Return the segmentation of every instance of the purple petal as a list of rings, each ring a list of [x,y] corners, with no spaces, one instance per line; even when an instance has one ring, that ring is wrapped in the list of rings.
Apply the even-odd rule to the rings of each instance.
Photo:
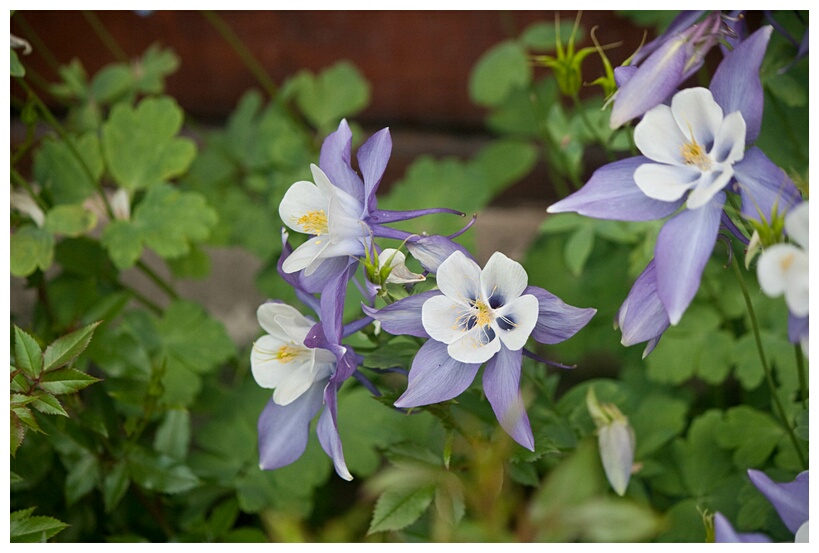
[[[735,111],[740,111],[746,124],[746,143],[753,142],[758,136],[761,124],[764,98],[759,73],[760,68],[772,30],[772,26],[765,26],[755,32],[740,44],[723,59],[716,71],[709,87],[713,94],[715,100],[722,108],[725,116]]]
[[[721,53],[725,56],[747,38],[748,34],[748,27],[744,16],[742,10],[735,10],[726,14],[721,23],[727,28],[723,36],[726,44],[720,44]]]
[[[670,325],[668,316],[657,292],[656,262],[652,259],[644,270],[636,280],[625,301],[617,313],[617,325],[622,332],[622,345],[629,346],[644,342],[651,342],[651,348],[644,352],[644,357],[651,351],[662,334]]]
[[[622,88],[628,80],[630,80],[639,69],[637,66],[630,65],[628,66],[619,66],[614,68],[614,72],[615,82],[618,88]]]
[[[769,223],[774,213],[782,214],[798,203],[802,201],[801,195],[793,182],[782,169],[777,166],[757,147],[752,147],[747,150],[743,159],[733,165],[736,182],[734,186],[738,191],[742,199],[742,213],[744,217],[759,221],[762,215]]]
[[[315,383],[302,395],[286,406],[277,405],[272,399],[266,405],[258,420],[259,450],[260,467],[265,470],[271,470],[285,466],[294,462],[302,455],[306,448],[310,422],[321,407],[323,391],[327,381],[322,380]]]
[[[375,193],[382,178],[392,150],[392,142],[390,133],[388,128],[384,128],[370,137],[358,150],[357,157],[364,182],[364,197],[369,212],[376,208]]]
[[[438,235],[430,235],[411,238],[407,243],[407,247],[412,256],[419,261],[424,269],[432,273],[436,273],[441,263],[456,251],[460,251],[469,259],[475,260],[470,253],[461,245],[444,236]]]
[[[394,335],[408,335],[423,338],[430,338],[423,326],[421,316],[423,305],[429,298],[443,294],[438,290],[432,290],[404,298],[383,308],[377,310],[365,305],[361,307],[367,315],[381,322],[382,328],[387,332]]]
[[[634,56],[632,60],[632,64],[636,65],[652,53],[670,37],[686,30],[694,24],[705,12],[704,10],[684,10],[674,18],[662,34],[641,48]]]
[[[344,118],[339,124],[338,129],[326,137],[322,145],[320,154],[319,165],[333,184],[357,199],[359,203],[364,204],[364,186],[360,178],[351,167],[351,153],[352,133],[346,120]]]
[[[616,93],[610,120],[610,128],[617,128],[634,118],[640,116],[653,107],[665,101],[676,89],[682,81],[686,61],[691,55],[690,46],[684,37],[678,35],[668,39],[641,64],[638,69]]]
[[[717,512],[714,517],[715,543],[770,543],[771,539],[763,534],[757,533],[748,533],[738,534],[730,523],[721,513]]]
[[[358,260],[346,258],[347,264],[344,270],[338,273],[323,289],[320,300],[320,316],[327,341],[332,344],[340,344],[342,337],[342,322],[347,286],[358,265]]]
[[[809,337],[809,316],[802,317],[798,317],[790,313],[789,312],[788,325],[788,336],[791,343],[797,344],[801,342],[803,338]]]
[[[336,404],[338,385],[331,383],[327,385],[324,394],[325,402],[327,407],[323,412],[319,419],[317,426],[317,434],[321,445],[325,452],[332,458],[336,472],[342,478],[349,481],[353,479],[348,469],[343,455],[341,439],[338,432],[336,411],[338,406]]]
[[[778,483],[773,481],[761,471],[749,469],[748,474],[752,482],[763,495],[771,502],[785,525],[794,535],[801,525],[808,520],[809,511],[808,507],[809,497],[809,471],[802,471],[792,482]]]
[[[647,157],[638,156],[607,164],[595,171],[587,183],[578,191],[550,206],[547,211],[550,213],[573,212],[593,218],[629,221],[648,221],[662,218],[675,212],[683,204],[683,199],[672,202],[668,202],[651,199],[640,190],[634,180],[634,172],[640,165],[651,162]]]
[[[430,208],[417,210],[405,211],[375,210],[371,212],[367,222],[377,224],[383,224],[403,221],[427,215],[443,213],[459,215],[464,217],[463,213],[453,209],[445,208]]]
[[[655,249],[658,293],[668,313],[671,324],[677,324],[699,288],[702,273],[714,247],[719,226],[721,210],[725,200],[725,192],[719,192],[709,203],[698,209],[686,209],[669,220],[659,232]]]
[[[438,403],[449,400],[459,395],[470,386],[478,370],[481,363],[462,363],[448,356],[446,344],[429,339],[418,351],[412,363],[408,380],[408,388],[395,403],[396,407],[407,408]]]
[[[593,308],[580,308],[571,306],[565,303],[559,298],[542,288],[534,286],[527,286],[523,293],[534,295],[538,301],[538,319],[531,335],[536,341],[545,344],[554,344],[564,341],[574,335],[589,322],[597,310]]]
[[[500,351],[488,361],[483,376],[483,389],[500,424],[513,439],[525,448],[534,451],[534,440],[528,417],[519,391],[522,354],[521,350],[511,351],[502,344]]]

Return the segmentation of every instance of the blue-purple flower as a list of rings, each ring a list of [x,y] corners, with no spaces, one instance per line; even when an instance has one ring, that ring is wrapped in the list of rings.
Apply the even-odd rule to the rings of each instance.
[[[409,374],[408,388],[394,404],[405,409],[451,400],[467,389],[484,362],[483,388],[499,422],[509,435],[524,447],[534,450],[534,439],[519,389],[522,357],[527,339],[531,337],[544,344],[558,343],[574,335],[589,321],[597,310],[569,306],[544,289],[528,285],[528,278],[522,266],[499,252],[494,254],[483,268],[459,249],[438,265],[436,276],[439,289],[410,296],[379,310],[364,307],[366,313],[380,321],[384,330],[396,335],[405,334],[428,339],[415,356]]]
[[[794,536],[797,543],[808,543],[809,501],[809,471],[803,471],[791,482],[778,483],[773,481],[761,471],[749,469],[748,475],[754,485],[774,507],[783,523]],[[719,543],[740,542],[748,543],[757,542],[771,542],[768,536],[758,533],[737,533],[728,520],[720,513],[716,513],[714,518],[715,536],[715,541]]]
[[[659,105],[647,113],[635,130],[635,140],[644,155],[614,162],[598,169],[582,189],[551,206],[548,211],[554,213],[572,211],[595,218],[634,221],[645,221],[672,216],[661,229],[656,243],[653,274],[645,276],[634,293],[654,312],[636,315],[634,307],[637,302],[629,300],[620,311],[625,321],[636,317],[654,328],[641,328],[641,334],[651,340],[659,337],[665,324],[664,318],[656,312],[656,302],[646,301],[654,298],[654,288],[671,325],[677,324],[698,290],[703,270],[713,249],[722,219],[727,191],[738,193],[742,201],[741,214],[746,218],[758,220],[787,209],[802,200],[791,179],[755,146],[745,150],[745,145],[757,137],[761,123],[763,99],[759,70],[771,32],[771,27],[764,27],[750,36],[723,59],[707,89],[695,88],[680,92],[671,100],[671,106]]]

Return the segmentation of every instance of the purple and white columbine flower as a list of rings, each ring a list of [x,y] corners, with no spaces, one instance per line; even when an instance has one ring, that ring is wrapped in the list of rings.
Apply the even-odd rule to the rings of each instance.
[[[258,419],[260,469],[271,470],[291,464],[302,455],[307,445],[310,422],[323,406],[325,391],[332,376],[336,372],[337,360],[334,353],[326,349],[308,347],[304,342],[316,324],[291,306],[282,303],[270,302],[259,306],[257,313],[259,323],[267,333],[254,343],[251,353],[251,369],[255,380],[262,387],[274,389],[274,393]],[[321,415],[317,427],[318,438],[323,448],[333,459],[337,474],[348,481],[352,479],[344,461],[333,413],[327,407]]]
[[[698,290],[702,274],[717,238],[727,191],[737,192],[742,199],[741,215],[750,219],[768,218],[777,209],[786,209],[802,200],[791,179],[756,147],[744,150],[745,144],[757,138],[761,122],[763,99],[759,70],[771,32],[771,27],[763,27],[739,44],[720,64],[708,89],[683,90],[672,99],[671,106],[659,105],[647,113],[635,130],[635,139],[643,155],[614,162],[598,169],[582,189],[549,207],[549,213],[574,212],[596,218],[630,221],[648,221],[673,215],[660,230],[655,249],[653,285],[671,324],[677,324]],[[657,339],[662,334],[663,318],[652,316],[656,329],[642,329]],[[627,304],[627,312],[634,316],[632,306]]]
[[[790,532],[794,534],[796,543],[806,543],[810,540],[808,534],[809,512],[809,471],[803,471],[791,482],[778,483],[773,481],[761,471],[749,469],[748,475],[754,485],[774,507],[782,521]],[[748,543],[771,542],[768,536],[758,533],[737,533],[728,520],[720,513],[716,513],[714,518],[715,534],[715,542],[720,543]]]
[[[809,283],[809,202],[805,201],[789,211],[785,217],[784,229],[791,242],[772,245],[764,250],[757,265],[757,275],[762,291],[770,297],[784,296],[789,312],[789,337],[793,343],[800,342],[804,352],[808,353]]]
[[[409,374],[408,388],[394,405],[403,408],[422,406],[450,400],[465,391],[473,381],[481,365],[486,362],[483,378],[484,391],[500,424],[513,439],[530,450],[534,450],[534,439],[519,389],[521,365],[525,342],[530,336],[543,344],[555,344],[572,336],[588,322],[597,310],[569,306],[544,289],[528,285],[528,277],[520,264],[496,251],[482,271],[475,261],[457,249],[438,266],[436,277],[439,289],[410,296],[378,310],[364,306],[365,312],[381,322],[383,329],[395,335],[405,334],[428,339],[415,356]]]
[[[310,292],[321,292],[327,284],[370,249],[373,236],[405,240],[413,234],[383,226],[388,223],[406,220],[434,213],[452,213],[464,216],[459,212],[444,207],[409,211],[378,210],[375,194],[383,176],[392,148],[392,140],[387,127],[372,135],[359,149],[357,155],[361,176],[351,166],[352,133],[346,120],[342,120],[336,131],[327,136],[322,146],[318,166],[310,165],[314,182],[298,181],[288,189],[279,207],[279,213],[284,224],[294,231],[312,236],[307,241],[294,250],[282,267],[285,273],[303,272],[305,285]]]

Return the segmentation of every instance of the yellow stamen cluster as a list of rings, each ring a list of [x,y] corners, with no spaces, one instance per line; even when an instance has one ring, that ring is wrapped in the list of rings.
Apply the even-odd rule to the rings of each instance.
[[[479,299],[474,301],[473,307],[478,311],[476,315],[476,324],[483,327],[488,325],[492,322],[493,318],[493,311],[490,306],[486,304],[483,300]]]
[[[281,363],[285,364],[292,361],[302,353],[302,348],[295,346],[286,344],[281,346],[275,354],[275,358]]]
[[[780,263],[783,272],[787,272],[794,261],[796,256],[792,253],[791,253],[781,258]]]
[[[308,233],[317,236],[328,233],[328,220],[324,210],[317,210],[308,212],[300,217],[296,218],[296,224],[300,226]]]
[[[681,154],[686,165],[694,165],[701,170],[704,171],[710,170],[711,166],[711,161],[703,147],[694,140],[692,142],[683,144],[681,148]]]

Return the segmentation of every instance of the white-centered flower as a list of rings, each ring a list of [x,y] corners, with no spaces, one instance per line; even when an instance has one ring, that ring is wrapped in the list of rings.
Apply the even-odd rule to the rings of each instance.
[[[734,174],[733,165],[744,158],[746,124],[740,112],[736,111],[725,116],[709,90],[704,88],[689,88],[679,92],[672,98],[671,106],[659,105],[649,110],[635,128],[634,140],[641,153],[655,163],[646,163],[638,167],[634,174],[635,183],[648,197],[663,201],[676,201],[690,190],[686,205],[690,209],[696,209],[706,204],[729,183]]]
[[[307,181],[298,181],[289,188],[279,206],[279,214],[283,222],[290,228],[298,232],[314,236],[296,248],[283,264],[283,270],[288,274],[304,269],[307,276],[315,271],[322,262],[328,258],[351,255],[360,255],[363,251],[363,240],[370,235],[370,230],[361,219],[363,208],[360,202],[347,193],[332,184],[324,172],[315,165],[310,165],[315,183]]]
[[[777,297],[784,294],[786,303],[790,312],[797,317],[804,317],[809,315],[809,213],[808,202],[806,201],[795,207],[786,215],[784,228],[792,243],[776,244],[764,250],[760,258],[757,267],[757,276],[763,292],[770,297]]]
[[[438,287],[443,294],[428,299],[422,306],[422,325],[432,339],[447,344],[448,354],[455,360],[466,363],[482,363],[493,357],[501,348],[501,344],[513,352],[522,349],[538,320],[538,299],[533,295],[523,293],[528,283],[528,277],[522,266],[499,252],[494,253],[483,269],[461,252],[457,251],[440,264],[436,277]]]
[[[260,324],[267,333],[254,343],[251,353],[251,369],[255,380],[261,387],[274,389],[273,400],[278,405],[288,405],[307,391],[314,382],[327,378],[332,374],[336,361],[334,354],[328,350],[309,348],[304,345],[304,340],[314,323],[291,306],[280,303],[265,303],[258,308],[257,317]]]
[[[381,272],[388,267],[390,271],[384,283],[406,284],[424,281],[427,278],[422,274],[414,273],[407,268],[406,263],[406,257],[404,253],[398,250],[391,248],[385,248],[378,256],[377,272]]]

